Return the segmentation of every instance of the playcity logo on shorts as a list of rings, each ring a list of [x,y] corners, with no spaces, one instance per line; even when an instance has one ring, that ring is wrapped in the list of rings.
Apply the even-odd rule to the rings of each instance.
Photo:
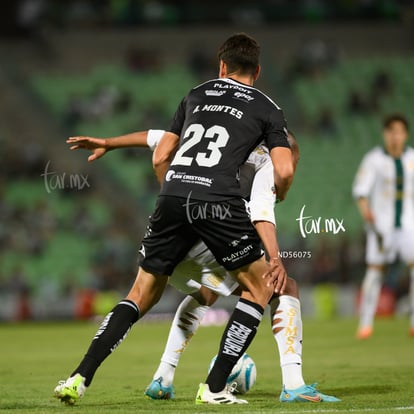
[[[253,250],[253,245],[251,244],[247,245],[247,246],[240,250],[230,254],[229,256],[223,257],[222,258],[223,262],[233,262],[233,263],[243,258],[252,250]]]
[[[40,176],[44,177],[44,183],[46,191],[50,193],[55,190],[70,189],[82,190],[86,187],[90,187],[88,180],[88,175],[78,174],[74,174],[58,173],[54,171],[49,171],[51,161],[49,160],[45,167],[44,173],[40,174]]]
[[[340,232],[344,232],[346,231],[344,226],[343,219],[331,218],[327,218],[323,219],[322,217],[304,216],[304,212],[306,205],[303,206],[300,212],[299,218],[295,220],[299,222],[299,226],[302,237],[306,238],[308,234],[313,234],[328,233],[337,234]]]
[[[218,203],[205,202],[197,201],[191,202],[191,191],[187,197],[185,204],[182,205],[186,210],[186,215],[190,224],[195,220],[203,220],[212,219],[223,220],[227,218],[232,217],[230,210],[230,205],[226,204]]]

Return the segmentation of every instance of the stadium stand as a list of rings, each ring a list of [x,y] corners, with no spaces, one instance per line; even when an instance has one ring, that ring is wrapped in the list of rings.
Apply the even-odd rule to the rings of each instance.
[[[149,150],[113,152],[92,166],[86,163],[86,153],[70,154],[64,142],[66,136],[77,134],[97,136],[110,136],[150,127],[168,127],[169,120],[182,96],[205,75],[188,70],[189,55],[203,34],[198,28],[191,40],[179,30],[139,32],[140,42],[150,44],[161,57],[155,62],[152,55],[139,62],[126,55],[138,34],[133,31],[108,31],[98,35],[76,30],[47,39],[51,53],[37,56],[27,44],[18,53],[6,47],[10,57],[0,77],[1,86],[9,104],[14,101],[13,110],[5,111],[0,103],[5,120],[14,118],[18,127],[10,128],[3,122],[1,144],[6,174],[1,186],[4,224],[1,234],[2,246],[0,254],[2,295],[11,295],[29,288],[38,303],[58,292],[58,298],[72,296],[66,306],[38,308],[34,317],[68,317],[73,307],[73,292],[81,288],[116,289],[120,292],[127,285],[134,270],[136,245],[152,207],[158,187],[153,176]],[[281,103],[300,144],[301,158],[294,184],[286,202],[277,206],[279,236],[285,249],[295,251],[312,249],[313,261],[285,259],[298,281],[313,284],[327,281],[349,283],[358,279],[362,260],[361,223],[351,196],[351,184],[356,167],[363,153],[380,139],[380,120],[383,113],[402,111],[413,121],[411,106],[414,90],[414,58],[403,51],[400,56],[380,55],[380,46],[373,44],[372,55],[362,58],[366,45],[358,44],[344,35],[342,28],[332,34],[352,45],[359,56],[341,58],[313,76],[287,77],[283,72],[282,58],[299,43],[300,33],[283,49],[265,57],[264,88]],[[298,218],[303,205],[307,216],[343,220],[347,232],[335,238],[309,233],[305,239],[299,236]],[[48,160],[52,160],[53,171],[69,175],[87,174],[92,187],[83,191],[46,191],[43,174]],[[277,33],[258,33],[265,49],[273,46],[276,38],[281,45],[292,36],[292,31],[282,27]],[[34,166],[22,152],[20,136],[38,143],[41,155]],[[207,33],[203,51],[211,50],[228,30]],[[382,84],[387,93],[373,98],[372,91],[375,82]],[[10,302],[6,300],[0,310],[0,319],[13,319],[13,315],[4,310]],[[171,36],[171,43],[181,45],[173,51],[163,44],[164,36]],[[44,239],[32,242],[31,237],[40,227]],[[75,61],[77,47],[83,50],[79,63]],[[393,39],[401,47],[409,47],[401,41],[402,35]],[[352,260],[342,258],[352,251]],[[28,248],[28,240],[39,249]],[[80,46],[79,40],[86,42],[84,51]],[[38,61],[33,69],[30,57]],[[21,175],[21,170],[30,167],[30,171]],[[358,91],[356,99],[351,94]]]

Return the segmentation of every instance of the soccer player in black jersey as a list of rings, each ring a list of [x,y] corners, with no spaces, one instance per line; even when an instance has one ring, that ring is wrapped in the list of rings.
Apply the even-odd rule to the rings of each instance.
[[[274,167],[275,187],[279,201],[284,199],[291,183],[294,172],[283,112],[272,100],[253,86],[260,72],[259,59],[260,47],[254,39],[242,33],[228,38],[219,51],[219,78],[207,82],[191,90],[179,105],[169,132],[171,139],[164,142],[179,140],[179,147],[172,160],[157,158],[157,154],[163,154],[161,142],[154,155],[158,176],[165,179],[140,250],[140,265],[136,279],[129,293],[105,318],[97,332],[85,356],[69,378],[55,387],[55,394],[61,401],[72,404],[83,395],[100,364],[124,339],[134,323],[157,303],[175,267],[199,239],[203,240],[220,263],[237,278],[243,292],[225,329],[216,361],[204,384],[200,384],[195,403],[231,404],[248,402],[237,398],[226,388],[226,379],[239,358],[244,353],[255,336],[264,308],[274,293],[283,293],[287,276],[277,257],[271,257],[267,264],[260,246],[260,240],[249,218],[239,188],[238,171],[252,150],[262,141],[268,146]]]
[[[183,262],[176,267],[168,284],[187,294],[177,309],[160,363],[151,382],[145,391],[145,395],[156,400],[171,399],[175,398],[174,377],[181,356],[189,344],[209,306],[213,304],[219,296],[226,296],[239,293],[236,287],[238,285],[232,277],[218,265],[202,241],[198,241],[189,252]],[[315,384],[307,385],[302,376],[302,323],[298,288],[294,279],[288,278],[284,293],[273,297],[269,303],[271,314],[271,329],[279,351],[283,387],[279,398],[281,402],[339,402],[338,398],[324,394],[315,388]],[[249,199],[249,216],[254,224],[269,258],[278,255],[279,249],[276,234],[275,221],[273,209],[276,196],[273,192],[273,167],[267,150],[260,144],[252,152],[240,170],[240,185],[245,198]],[[91,151],[88,161],[93,161],[100,158],[113,149],[133,147],[148,147],[154,150],[163,138],[164,130],[153,129],[105,139],[81,136],[68,138],[67,143],[71,145],[70,150],[85,149]],[[295,167],[299,159],[299,146],[290,131],[288,137]],[[163,146],[171,155],[176,149],[173,142]],[[168,153],[162,156],[168,158]]]

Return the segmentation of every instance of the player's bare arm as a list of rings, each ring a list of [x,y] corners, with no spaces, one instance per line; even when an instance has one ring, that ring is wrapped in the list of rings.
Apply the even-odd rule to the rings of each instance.
[[[153,166],[158,182],[162,183],[165,175],[173,158],[178,147],[179,141],[179,136],[173,133],[169,132],[165,132],[161,140],[156,147],[153,154]]]
[[[287,274],[282,262],[279,257],[279,247],[276,235],[276,230],[274,224],[270,222],[266,221],[257,221],[253,223],[262,241],[269,258],[269,265],[271,269],[274,268],[273,274],[276,278],[275,282],[275,293],[279,294],[283,294],[286,287],[287,278]],[[268,275],[264,275],[265,278]]]
[[[110,138],[98,138],[83,136],[77,136],[68,138],[66,142],[71,145],[70,150],[84,149],[93,152],[88,158],[89,163],[105,155],[108,151],[119,148],[132,147],[148,147],[147,140],[148,131],[140,131],[124,135]]]
[[[374,222],[374,216],[370,206],[368,198],[364,197],[359,197],[357,200],[357,205],[360,213],[364,221],[368,223],[373,224]]]
[[[286,197],[288,191],[293,180],[294,174],[294,166],[292,160],[292,153],[290,149],[285,147],[275,147],[270,151],[270,155],[272,160],[274,171],[274,180],[276,189],[277,197],[279,201],[283,201]]]

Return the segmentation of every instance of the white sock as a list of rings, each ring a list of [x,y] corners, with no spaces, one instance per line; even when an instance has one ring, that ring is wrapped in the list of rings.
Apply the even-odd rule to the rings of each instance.
[[[289,390],[295,389],[305,384],[302,374],[302,325],[300,303],[298,299],[292,296],[283,295],[279,297],[279,304],[277,307],[277,299],[272,300],[270,304],[271,308],[272,326],[272,331],[278,346],[280,357],[280,362],[282,373],[282,381],[285,388]]]
[[[411,316],[410,317],[410,327],[413,328],[414,328],[414,266],[411,266],[410,269],[409,273],[410,275],[410,289],[409,293],[410,307]]]
[[[174,378],[176,367],[182,354],[193,336],[197,330],[200,323],[205,313],[209,307],[201,305],[191,296],[186,296],[179,306],[177,310],[171,326],[168,338],[160,364],[152,379],[156,379],[161,376],[163,379],[163,385],[168,386],[172,385]]]
[[[368,267],[362,285],[361,291],[360,314],[359,328],[364,328],[373,326],[374,319],[376,311],[381,288],[382,280],[382,271],[376,268]]]

